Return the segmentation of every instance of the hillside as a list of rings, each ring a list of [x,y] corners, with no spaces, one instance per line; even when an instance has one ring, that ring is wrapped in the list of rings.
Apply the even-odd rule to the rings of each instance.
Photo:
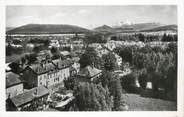
[[[124,24],[120,26],[116,26],[113,28],[117,29],[121,29],[120,28],[125,30],[128,29],[128,31],[136,31],[148,29],[154,28],[162,25],[158,23],[139,23],[137,24]]]
[[[9,30],[5,33],[10,34],[60,34],[75,33],[85,33],[90,32],[90,30],[77,26],[72,25],[60,24],[29,24],[27,25],[26,25],[12,29],[13,30]]]
[[[147,29],[154,28],[162,25],[158,23],[140,23],[138,24],[132,24],[131,27],[135,30],[137,30],[135,31]]]
[[[111,27],[107,25],[105,25],[95,28],[94,31],[101,32],[119,32],[117,33],[126,32],[134,32],[138,31],[143,30],[154,28],[161,26],[161,24],[159,23],[140,23],[136,24],[124,24],[120,26],[119,24],[119,26],[115,26]]]
[[[6,31],[8,31],[14,29],[16,27],[6,27]]]
[[[150,32],[163,31],[177,31],[177,25],[167,25],[165,26],[161,26],[154,28],[152,28],[144,30],[139,30],[142,32]]]
[[[125,32],[129,33],[127,32],[134,32],[136,31],[132,28],[128,27],[124,28],[126,27],[120,27],[118,28],[114,28],[115,32],[120,33]]]
[[[94,29],[94,31],[101,32],[113,32],[115,30],[113,28],[107,25],[103,25],[103,26],[98,27]]]

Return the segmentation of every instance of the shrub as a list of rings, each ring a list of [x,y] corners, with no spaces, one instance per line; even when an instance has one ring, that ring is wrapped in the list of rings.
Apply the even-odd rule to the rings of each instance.
[[[133,73],[129,74],[125,76],[124,75],[121,79],[121,84],[123,88],[124,89],[128,92],[134,93],[138,93],[139,91],[137,89],[136,82],[136,78],[135,74],[131,74]]]
[[[138,81],[140,85],[143,89],[146,89],[147,83],[147,71],[144,69],[141,73],[138,78]]]
[[[66,89],[70,90],[69,89],[73,90],[76,83],[76,81],[74,77],[69,77],[69,78],[64,80],[64,85],[66,88]]]

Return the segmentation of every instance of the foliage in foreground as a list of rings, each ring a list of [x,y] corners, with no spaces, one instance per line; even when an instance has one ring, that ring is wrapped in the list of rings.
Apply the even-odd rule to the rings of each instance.
[[[119,111],[124,110],[124,107],[125,103],[122,97],[123,94],[124,96],[123,92],[120,79],[116,74],[111,71],[104,70],[100,79],[100,81],[103,87],[108,87],[110,94],[113,98],[113,102],[114,102],[113,106],[113,110],[115,111]]]
[[[110,97],[108,88],[104,88],[100,85],[98,85],[91,83],[92,84],[85,82],[87,83],[81,84],[79,85],[75,91],[76,99],[76,104],[80,112],[81,111],[111,111],[112,107],[112,98]]]
[[[144,89],[146,88],[147,81],[151,81],[153,86],[153,90],[157,91],[159,88],[163,88],[164,89],[166,93],[168,93],[172,92],[173,95],[177,95],[177,43],[170,43],[165,46],[166,47],[160,46],[156,46],[152,47],[148,45],[144,47],[140,47],[134,46],[135,47],[128,46],[120,47],[114,50],[122,57],[123,61],[131,63],[131,64],[137,72],[137,77],[139,81],[141,87]]]

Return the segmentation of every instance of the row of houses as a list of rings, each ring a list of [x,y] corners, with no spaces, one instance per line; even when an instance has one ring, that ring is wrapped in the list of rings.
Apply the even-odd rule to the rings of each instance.
[[[77,57],[69,60],[63,60],[59,59],[53,60],[48,60],[38,64],[27,65],[20,75],[18,75],[12,72],[7,72],[6,75],[6,100],[8,105],[7,106],[7,110],[21,110],[29,107],[31,104],[30,102],[34,101],[35,97],[34,91],[32,91],[33,89],[37,92],[36,95],[40,95],[35,98],[41,99],[48,95],[47,94],[47,93],[42,94],[41,91],[37,91],[39,90],[44,90],[42,91],[48,90],[45,92],[49,92],[49,87],[56,85],[61,83],[64,87],[63,82],[63,80],[67,78],[76,74],[77,74],[78,71],[79,73],[80,65],[78,62],[79,59]]]
[[[59,59],[58,60],[48,61],[43,62],[39,64],[34,64],[30,66],[28,66],[23,70],[22,74],[23,79],[27,84],[28,85],[32,87],[37,87],[41,85],[46,86],[44,87],[48,87],[52,85],[53,85],[62,81],[70,76],[70,70],[72,66],[72,62],[68,60],[63,61]]]
[[[51,87],[58,84],[63,84],[63,81],[71,76],[75,76],[79,82],[93,82],[94,80],[99,78],[102,72],[102,71],[94,67],[89,65],[84,68],[80,69],[80,64],[78,63],[79,59],[78,57],[73,57],[75,58],[63,60],[59,59],[47,61],[37,64],[33,64],[28,66],[22,71],[21,75],[18,75],[12,72],[7,72],[6,75],[6,98],[7,110],[10,111],[16,111],[14,110],[22,111],[31,110],[31,108],[36,106],[34,105],[35,101],[43,104],[39,105],[35,105],[39,107],[36,108],[42,108],[40,109],[46,108],[47,104],[43,103],[48,101],[47,100],[47,99],[50,94],[49,92],[50,88]]]
[[[49,46],[49,48],[55,47],[59,48],[68,47],[72,50],[75,50],[77,48],[82,49],[83,46],[84,48],[84,43],[82,39],[77,39],[79,40],[72,40],[74,41],[68,40],[51,40]]]

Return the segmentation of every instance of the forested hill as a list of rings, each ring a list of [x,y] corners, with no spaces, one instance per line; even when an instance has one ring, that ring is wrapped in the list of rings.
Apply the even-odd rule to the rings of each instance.
[[[86,33],[91,31],[89,30],[78,26],[63,24],[29,24],[15,28],[11,30],[9,30],[5,33],[10,34],[61,34],[76,33]]]

